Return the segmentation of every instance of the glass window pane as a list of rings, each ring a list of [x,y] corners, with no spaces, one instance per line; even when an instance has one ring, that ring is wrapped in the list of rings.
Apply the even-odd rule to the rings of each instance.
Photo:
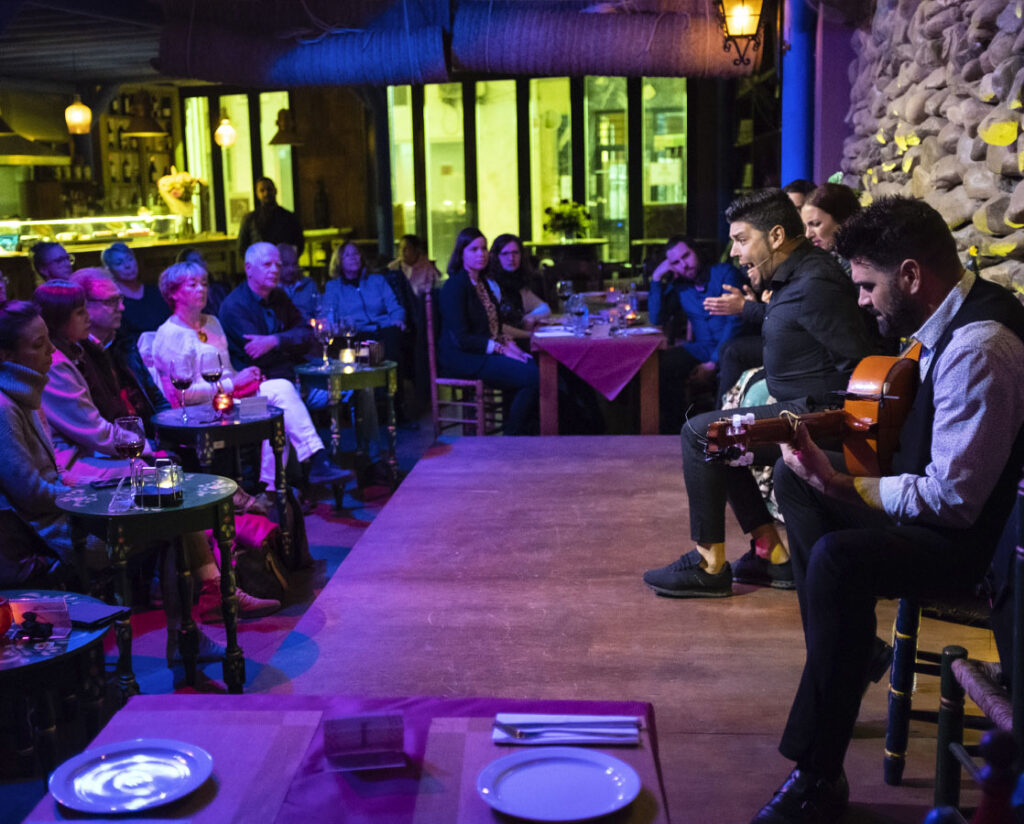
[[[654,239],[661,239],[686,230],[687,176],[686,132],[687,112],[686,83],[685,78],[644,78],[643,83],[643,190],[644,194],[643,237]]]
[[[555,241],[559,237],[543,231],[544,209],[555,205],[562,199],[572,199],[572,165],[570,87],[568,78],[530,79],[530,157],[532,236],[534,240]]]
[[[430,254],[438,259],[446,259],[454,245],[455,237],[466,222],[462,86],[458,83],[426,85],[424,112],[427,179],[428,241]]]
[[[196,232],[216,231],[212,189],[213,184],[211,155],[212,131],[209,112],[209,100],[205,97],[190,97],[185,99],[185,144],[188,161],[186,171],[196,177],[206,181],[209,185],[200,187],[202,191],[198,197],[193,196],[193,226]]]
[[[621,77],[586,77],[585,82],[586,156],[587,206],[593,218],[589,236],[605,238],[608,242],[604,249],[604,259],[616,261],[629,260],[628,170],[627,163],[628,145],[626,79]]]
[[[391,142],[390,146],[392,207],[395,239],[400,238],[403,234],[416,234],[416,212],[413,147],[411,86],[398,86],[388,88],[389,129]]]
[[[479,226],[490,241],[499,234],[508,232],[519,234],[516,95],[516,85],[514,80],[492,81],[476,82],[477,167],[478,179]]]
[[[243,94],[220,96],[221,118],[228,117],[237,134],[237,139],[233,145],[222,149],[222,176],[227,216],[227,225],[226,230],[228,234],[237,234],[241,221],[245,214],[253,209],[253,189],[248,96]]]
[[[294,183],[292,173],[292,145],[271,145],[270,142],[278,132],[277,119],[280,111],[289,109],[289,96],[286,91],[261,93],[259,97],[260,105],[260,139],[263,175],[274,181],[277,191],[277,202],[286,209],[295,211]]]

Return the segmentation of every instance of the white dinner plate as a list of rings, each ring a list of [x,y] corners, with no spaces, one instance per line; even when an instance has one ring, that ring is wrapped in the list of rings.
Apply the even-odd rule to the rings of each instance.
[[[514,752],[487,765],[477,777],[477,790],[481,797],[497,811],[533,821],[552,822],[580,821],[612,813],[630,804],[640,792],[641,782],[635,770],[624,762],[603,752],[574,747],[550,747],[543,750],[526,750]]]
[[[90,813],[125,813],[148,809],[180,799],[201,786],[212,773],[213,764],[211,756],[202,748],[173,739],[137,738],[85,751],[65,762],[56,769],[49,779],[49,790],[59,803],[73,810]]]

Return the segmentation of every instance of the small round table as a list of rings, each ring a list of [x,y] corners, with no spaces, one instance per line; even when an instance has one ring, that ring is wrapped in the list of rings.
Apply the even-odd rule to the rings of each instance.
[[[0,641],[0,704],[14,712],[15,745],[23,774],[31,774],[34,763],[34,747],[38,743],[40,765],[48,774],[59,762],[57,750],[55,694],[63,691],[65,704],[79,703],[84,707],[86,740],[90,740],[99,732],[103,699],[103,655],[102,642],[115,616],[84,626],[76,625],[75,608],[103,607],[102,602],[87,595],[47,590],[0,590],[0,598],[24,601],[62,599],[66,602],[73,623],[70,635],[66,638],[41,641]]]
[[[326,387],[329,397],[328,405],[332,414],[331,437],[333,454],[337,456],[340,450],[340,428],[344,393],[353,390],[382,388],[386,390],[386,427],[388,447],[387,467],[388,476],[392,489],[397,487],[398,477],[396,451],[396,441],[397,427],[394,404],[394,396],[397,390],[397,380],[398,364],[393,361],[384,361],[376,366],[347,364],[332,359],[326,367],[323,363],[304,364],[296,367],[295,372],[304,388],[317,387]],[[363,421],[359,404],[352,399],[348,404],[356,441],[356,455],[357,465],[366,462],[368,445],[361,434]]]
[[[72,541],[83,577],[83,588],[88,585],[85,563],[85,545],[89,533],[104,538],[118,581],[116,602],[126,606],[131,603],[126,561],[130,555],[144,551],[150,540],[175,537],[185,533],[212,529],[221,556],[221,591],[227,646],[222,675],[230,693],[241,693],[245,679],[243,654],[237,640],[237,610],[236,585],[232,556],[235,535],[233,497],[238,487],[233,480],[213,475],[185,473],[182,485],[183,501],[181,505],[162,508],[143,508],[114,512],[109,511],[113,488],[76,487],[58,496],[56,505],[69,515]],[[182,546],[178,540],[176,554],[181,616],[178,642],[185,668],[187,684],[195,685],[199,634],[192,615],[192,581]],[[124,698],[139,692],[131,661],[131,625],[126,615],[114,622],[118,648],[117,680]]]
[[[237,408],[224,419],[214,418],[212,408],[206,407],[201,415],[192,411],[187,421],[182,421],[181,409],[163,410],[151,418],[160,447],[171,450],[194,449],[200,468],[209,473],[215,452],[230,447],[234,452],[237,482],[240,486],[243,482],[239,447],[269,441],[275,456],[275,497],[278,523],[281,533],[283,554],[295,566],[299,566],[299,558],[293,556],[292,538],[287,516],[287,483],[283,458],[283,452],[286,440],[283,409],[268,404],[266,414],[242,419]]]

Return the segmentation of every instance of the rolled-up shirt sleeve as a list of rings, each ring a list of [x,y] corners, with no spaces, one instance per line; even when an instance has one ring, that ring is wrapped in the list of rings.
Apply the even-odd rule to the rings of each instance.
[[[989,320],[966,325],[955,332],[951,341],[931,368],[934,372],[934,395],[936,403],[932,434],[931,459],[923,475],[905,474],[880,478],[880,496],[884,510],[901,523],[918,522],[961,529],[974,523],[994,487],[1014,441],[1024,421],[1024,343],[1006,327]]]

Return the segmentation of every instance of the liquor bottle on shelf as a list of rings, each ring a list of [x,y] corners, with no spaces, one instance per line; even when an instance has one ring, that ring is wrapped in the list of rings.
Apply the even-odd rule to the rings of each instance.
[[[148,179],[151,184],[156,184],[158,175],[154,156],[149,156],[148,173]]]
[[[171,101],[169,96],[165,96],[161,98],[160,107],[160,113],[163,118],[171,118]]]
[[[129,183],[131,179],[131,168],[127,157],[122,163],[121,172],[122,170],[122,182]]]

